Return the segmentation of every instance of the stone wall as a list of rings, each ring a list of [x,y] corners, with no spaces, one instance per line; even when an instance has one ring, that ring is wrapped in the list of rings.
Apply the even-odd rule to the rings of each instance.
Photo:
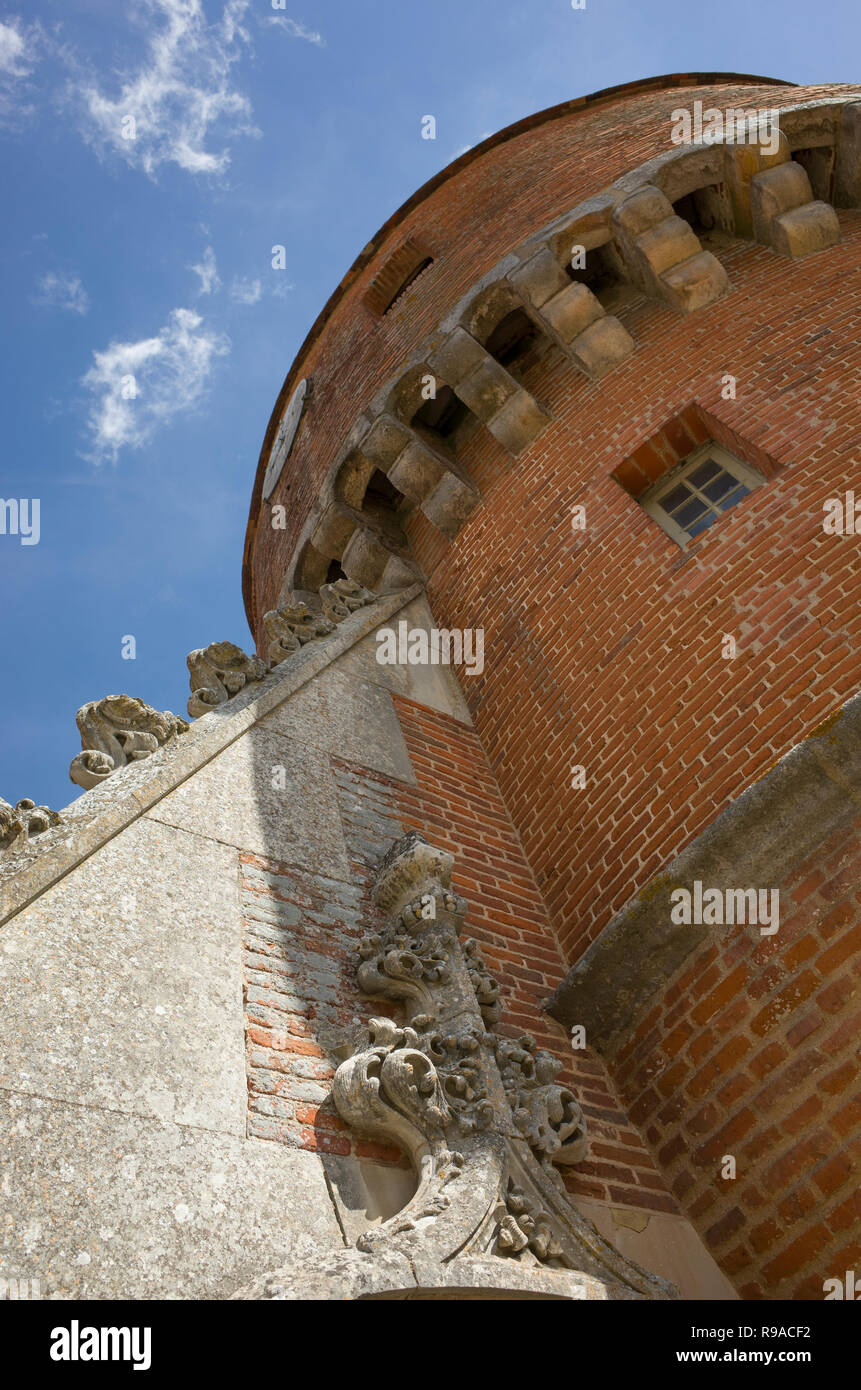
[[[354,1024],[398,1007],[360,996],[355,983],[355,943],[374,920],[368,893],[371,873],[383,851],[412,823],[458,850],[462,887],[474,906],[467,926],[485,945],[513,1010],[503,1029],[515,1037],[527,1026],[566,1058],[592,1128],[599,1178],[587,1167],[571,1184],[575,1196],[587,1191],[611,1232],[615,1210],[630,1254],[680,1282],[689,1296],[732,1296],[694,1232],[677,1214],[638,1132],[619,1108],[599,1060],[585,1058],[574,1067],[561,1027],[540,1016],[540,998],[563,974],[540,899],[450,672],[376,665],[367,609],[341,626],[328,663],[305,652],[197,723],[187,738],[121,770],[62,812],[64,824],[30,857],[18,888],[25,903],[0,929],[0,982],[6,1002],[0,1044],[0,1096],[7,1110],[2,1139],[2,1268],[14,1277],[37,1278],[53,1297],[224,1297],[291,1257],[308,1260],[341,1249],[406,1203],[416,1183],[398,1151],[365,1142],[348,1131],[328,1100],[338,1046]],[[51,885],[33,886],[38,852],[75,858],[69,823],[102,825],[103,838]],[[108,831],[105,806],[110,793],[120,808],[137,796],[138,814]],[[429,624],[427,605],[416,599],[406,611],[412,624]],[[383,600],[392,614],[401,600]]]

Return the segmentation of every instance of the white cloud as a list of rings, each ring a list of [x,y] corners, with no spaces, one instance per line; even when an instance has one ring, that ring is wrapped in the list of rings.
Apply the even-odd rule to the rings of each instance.
[[[207,246],[203,254],[202,261],[189,267],[200,278],[200,286],[197,292],[200,295],[206,295],[218,290],[222,284],[217,272],[215,255],[212,246]]]
[[[37,279],[37,292],[34,298],[37,304],[63,309],[85,315],[89,308],[89,297],[82,285],[79,277],[70,273],[48,271]]]
[[[247,305],[253,305],[260,300],[262,293],[261,283],[259,279],[251,280],[235,277],[230,288],[230,296],[234,301]]]
[[[88,422],[92,445],[89,456],[96,462],[115,461],[121,448],[141,448],[161,426],[197,403],[204,392],[215,358],[230,351],[229,339],[204,328],[202,318],[192,310],[179,307],[171,312],[167,323],[156,336],[134,342],[111,342],[103,352],[94,352],[94,364],[82,380],[93,396]]]
[[[324,46],[324,39],[320,33],[306,29],[301,23],[280,15],[267,17],[263,22],[281,28],[288,36],[302,39],[315,45]]]
[[[10,125],[33,109],[21,102],[20,93],[25,80],[30,74],[37,59],[37,50],[41,37],[41,30],[37,24],[25,28],[19,18],[10,16],[8,20],[0,21],[0,124]]]
[[[71,90],[83,108],[83,134],[98,150],[115,152],[153,178],[161,165],[173,163],[190,173],[218,174],[226,168],[231,158],[226,148],[209,149],[210,137],[258,133],[252,125],[250,101],[234,87],[232,69],[251,39],[241,23],[249,0],[228,0],[217,23],[208,24],[201,0],[143,0],[147,13],[164,22],[149,36],[147,56],[138,69],[121,77],[119,95],[107,95],[93,79],[76,83]]]

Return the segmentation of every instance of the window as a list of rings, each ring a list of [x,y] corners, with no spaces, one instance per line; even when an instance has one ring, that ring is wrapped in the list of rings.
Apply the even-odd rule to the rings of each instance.
[[[765,480],[761,475],[720,446],[710,443],[702,447],[640,497],[639,501],[645,510],[677,543],[683,547],[713,524],[719,517]]]
[[[433,264],[433,257],[426,247],[412,240],[407,240],[388,260],[370,286],[365,296],[365,301],[375,314],[384,316],[397,304],[424,271]]]

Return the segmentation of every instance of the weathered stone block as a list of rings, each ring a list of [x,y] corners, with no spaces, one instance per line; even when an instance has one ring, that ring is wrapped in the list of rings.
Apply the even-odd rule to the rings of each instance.
[[[542,315],[554,331],[565,344],[571,344],[575,338],[593,323],[604,315],[604,309],[591,291],[586,285],[568,282],[565,287],[544,306]]]
[[[541,308],[550,299],[564,289],[570,283],[566,274],[549,248],[545,247],[508,277],[519,292],[537,308]]]
[[[550,421],[550,416],[526,390],[518,389],[487,425],[488,429],[510,453],[516,454],[531,443]]]
[[[613,221],[630,238],[636,238],[656,224],[673,215],[671,203],[658,188],[648,185],[631,194],[618,205],[613,214]]]
[[[828,203],[815,201],[776,217],[771,227],[772,247],[779,254],[794,258],[799,258],[834,245],[840,240],[840,228],[836,212]]]
[[[245,1092],[241,1003],[239,995],[238,878],[236,850],[183,829],[144,818],[123,831],[4,927],[0,944],[0,1088],[242,1135],[244,1131]],[[225,787],[219,781],[210,796],[224,803]]]
[[[479,419],[486,422],[491,419],[516,390],[516,384],[503,367],[490,356],[486,355],[476,368],[458,382],[456,389],[457,394]]]
[[[338,556],[349,541],[358,526],[356,520],[337,503],[333,501],[327,505],[314,530],[310,539],[313,546],[322,555],[328,557]]]
[[[700,252],[702,248],[689,223],[677,216],[671,215],[655,226],[641,234],[637,241],[637,249],[644,256],[655,275],[662,275],[665,271]]]
[[[451,473],[445,473],[435,487],[421,502],[421,510],[437,528],[450,538],[456,534],[462,524],[475,508],[480,500],[479,493]]]
[[[258,725],[159,802],[150,814],[154,820],[186,828],[199,837],[212,839],[286,863],[301,863],[313,870],[348,877],[336,792],[327,756],[301,741],[294,741]]]
[[[341,556],[341,565],[346,575],[366,587],[379,591],[381,581],[390,553],[370,530],[357,526]]]
[[[580,335],[572,345],[572,356],[579,366],[590,376],[598,378],[626,359],[635,349],[634,340],[617,318],[609,314],[597,320]]]
[[[813,196],[809,179],[804,167],[791,160],[783,164],[764,171],[753,176],[750,183],[751,205],[755,228],[758,239],[760,230],[767,227],[775,217],[784,212],[810,202]]]
[[[446,470],[442,462],[438,460],[428,447],[419,439],[411,438],[398,456],[393,466],[389,468],[388,475],[392,483],[411,501],[420,502],[439,482]]]
[[[661,278],[673,306],[680,312],[687,314],[711,304],[728,291],[730,284],[725,268],[711,252],[701,251],[684,262],[668,270]]]
[[[440,349],[429,358],[429,364],[432,370],[451,386],[455,387],[461,379],[480,365],[487,356],[485,350],[471,335],[461,328],[456,328]]]
[[[295,1239],[307,1258],[344,1247],[318,1156],[270,1142],[212,1133],[95,1108],[0,1092],[0,1169],[15,1198],[0,1226],[0,1269],[40,1280],[42,1296],[70,1299],[224,1299],[269,1264],[282,1260]]]

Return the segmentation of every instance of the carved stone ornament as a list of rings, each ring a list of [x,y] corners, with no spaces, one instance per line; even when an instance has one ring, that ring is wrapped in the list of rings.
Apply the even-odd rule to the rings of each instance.
[[[451,888],[452,857],[413,832],[394,844],[379,868],[372,897],[386,925],[359,944],[359,980],[363,991],[401,1001],[407,1019],[402,1025],[387,1017],[371,1019],[368,1038],[344,1043],[332,1095],[340,1116],[357,1135],[401,1147],[412,1161],[418,1187],[399,1214],[360,1235],[354,1247],[339,1254],[294,1261],[233,1296],[238,1299],[509,1297],[531,1296],[570,1299],[665,1299],[679,1297],[672,1286],[622,1256],[570,1202],[555,1164],[574,1164],[586,1156],[586,1125],[573,1092],[555,1082],[562,1065],[527,1036],[514,1040],[493,1036],[486,1027],[498,1017],[499,992],[473,943],[459,943],[467,904]]]
[[[187,722],[169,712],[160,712],[147,705],[140,699],[123,694],[107,696],[100,700],[87,703],[78,710],[76,720],[81,737],[83,751],[72,760],[69,772],[71,780],[86,790],[99,785],[115,771],[130,762],[146,758],[171,739],[189,729]]]
[[[191,693],[186,707],[191,718],[197,718],[224,703],[237,693],[250,681],[259,681],[267,672],[267,665],[258,656],[248,656],[231,641],[212,642],[207,648],[193,651],[187,656]]]
[[[358,609],[375,601],[377,595],[351,579],[342,578],[319,588],[319,600],[308,595],[321,611],[314,611],[296,596],[292,602],[265,614],[262,622],[269,640],[266,662],[255,656],[248,656],[237,646],[229,642],[217,642],[189,654],[187,659],[192,693],[188,702],[188,712],[191,718],[197,718],[231,699],[249,682],[258,681],[309,642],[331,634],[337,625]]]
[[[21,848],[33,837],[62,822],[58,813],[44,806],[36,806],[32,800],[26,799],[19,800],[14,807],[0,797],[0,849]]]

